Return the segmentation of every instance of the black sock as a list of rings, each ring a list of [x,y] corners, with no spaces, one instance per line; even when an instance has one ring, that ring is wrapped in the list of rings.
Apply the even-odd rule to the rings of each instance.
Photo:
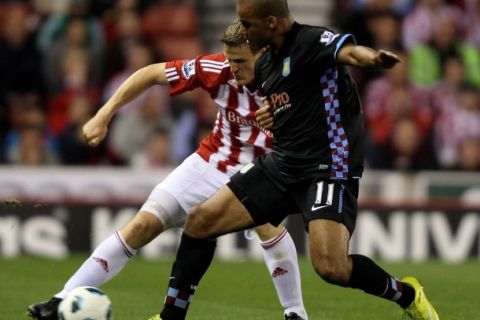
[[[176,259],[172,267],[168,288],[164,303],[164,307],[161,313],[161,318],[165,320],[181,320],[185,319],[188,308],[198,284],[203,276],[206,272],[213,258],[216,246],[216,242],[207,240],[193,238],[183,233],[181,239],[180,245],[178,249]]]
[[[405,284],[390,275],[366,256],[354,254],[356,255],[351,255],[353,267],[350,279],[347,285],[348,287],[361,289],[367,293],[381,297],[395,302],[403,308],[408,307],[413,301],[415,294],[414,289],[408,285]]]

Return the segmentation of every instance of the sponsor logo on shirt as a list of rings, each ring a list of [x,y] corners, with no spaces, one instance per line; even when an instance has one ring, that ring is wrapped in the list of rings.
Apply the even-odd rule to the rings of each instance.
[[[195,60],[189,60],[188,62],[184,63],[181,69],[183,74],[186,79],[188,79],[193,75],[195,74]]]
[[[226,110],[226,112],[225,116],[228,122],[231,123],[235,123],[244,126],[249,126],[254,127],[259,129],[268,136],[272,137],[272,133],[260,126],[260,125],[256,120],[256,119],[251,117],[252,115],[245,117],[233,110]]]
[[[282,111],[289,109],[291,106],[290,98],[287,92],[283,92],[279,93],[275,93],[271,95],[269,100],[274,111],[273,112],[274,115]]]
[[[228,121],[228,122],[242,125],[255,127],[260,128],[260,126],[256,120],[248,117],[245,117],[232,110],[227,110],[226,113],[226,117]]]
[[[320,43],[324,43],[327,45],[328,45],[334,41],[339,35],[340,34],[335,34],[329,31],[324,31],[321,36],[320,39]]]

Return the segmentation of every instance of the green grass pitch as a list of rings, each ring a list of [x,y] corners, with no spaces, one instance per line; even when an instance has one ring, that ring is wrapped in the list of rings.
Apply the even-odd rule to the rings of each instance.
[[[188,320],[278,320],[282,319],[282,311],[266,268],[262,262],[223,262],[215,260],[199,287],[191,305]],[[422,281],[429,297],[436,307],[442,320],[480,319],[480,264],[477,260],[459,264],[448,264],[432,261],[427,263],[418,264],[408,263],[379,263],[387,270],[398,277],[409,275],[415,275]],[[59,290],[65,281],[83,260],[86,256],[76,256],[70,259],[57,261],[31,258],[7,259],[0,259],[0,320],[26,319],[25,311],[28,304],[48,298]],[[368,295],[358,290],[346,289],[327,284],[315,274],[309,262],[305,259],[301,259],[302,282],[305,304],[311,320],[377,320],[402,319],[401,309],[394,304]],[[114,320],[145,320],[160,310],[172,261],[148,261],[136,258],[113,280],[101,288],[113,299]]]

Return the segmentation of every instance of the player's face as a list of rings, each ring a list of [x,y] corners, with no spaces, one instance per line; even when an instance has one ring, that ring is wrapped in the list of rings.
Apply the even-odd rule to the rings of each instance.
[[[256,58],[252,52],[248,44],[244,44],[240,46],[232,46],[224,45],[224,53],[228,60],[230,65],[230,69],[232,73],[238,84],[243,85],[252,84],[254,81],[254,66]]]
[[[255,16],[255,6],[253,1],[243,1],[241,2],[237,2],[236,10],[240,20],[242,23],[242,31],[252,46],[258,48],[262,48],[267,46],[271,43],[272,37],[272,31],[268,28],[267,19],[260,18]]]

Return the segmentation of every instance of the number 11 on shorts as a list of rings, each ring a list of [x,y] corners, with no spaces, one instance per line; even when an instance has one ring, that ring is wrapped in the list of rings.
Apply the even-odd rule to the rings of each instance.
[[[327,207],[331,206],[333,202],[334,188],[334,183],[330,183],[327,185],[328,189],[327,192],[326,197],[327,198],[323,199],[324,189],[324,181],[322,181],[317,183],[317,188],[315,201],[313,205],[312,206],[311,210],[314,211]]]

